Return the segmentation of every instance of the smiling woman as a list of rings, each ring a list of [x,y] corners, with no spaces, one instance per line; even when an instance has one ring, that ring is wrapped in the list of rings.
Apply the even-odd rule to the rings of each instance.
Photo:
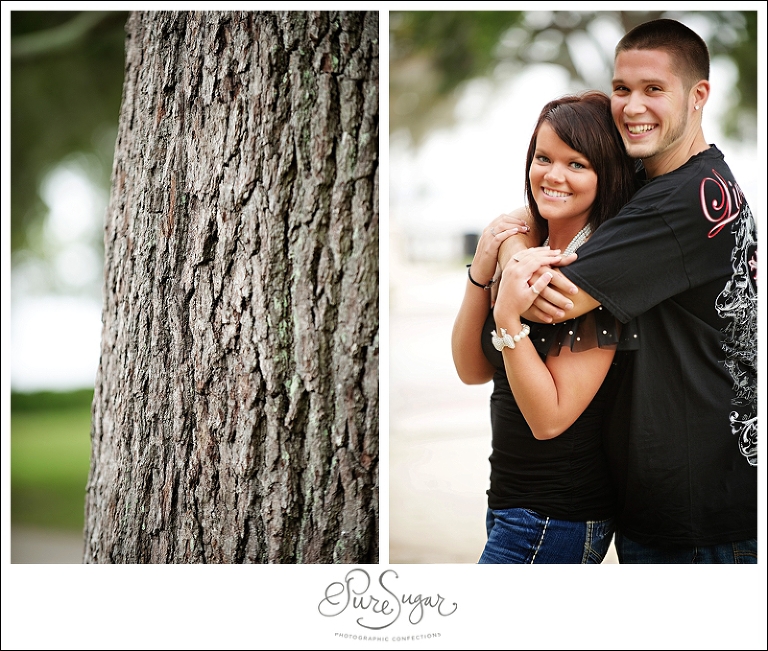
[[[534,323],[522,317],[552,277],[550,267],[562,260],[561,251],[572,252],[629,199],[634,189],[634,170],[611,120],[609,97],[596,91],[552,100],[541,111],[528,150],[525,186],[536,231],[531,237],[537,245],[548,232],[544,245],[517,254],[503,271],[495,304],[491,302],[489,288],[496,268],[499,246],[522,230],[513,216],[501,216],[484,231],[469,271],[464,300],[454,325],[452,348],[457,372],[465,383],[494,382],[491,409],[492,431],[491,477],[486,520],[488,539],[479,563],[602,563],[613,535],[614,498],[607,462],[601,446],[600,420],[614,397],[610,373],[616,349],[627,344],[629,331],[599,307],[583,317],[554,326]]]

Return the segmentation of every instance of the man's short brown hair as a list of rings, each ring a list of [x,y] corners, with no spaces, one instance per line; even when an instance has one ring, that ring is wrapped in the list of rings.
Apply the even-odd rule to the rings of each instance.
[[[709,80],[710,59],[707,45],[699,35],[678,21],[667,19],[659,19],[641,24],[628,32],[618,43],[615,50],[616,57],[621,52],[632,50],[661,50],[667,52],[673,60],[674,66],[688,91],[701,79]]]

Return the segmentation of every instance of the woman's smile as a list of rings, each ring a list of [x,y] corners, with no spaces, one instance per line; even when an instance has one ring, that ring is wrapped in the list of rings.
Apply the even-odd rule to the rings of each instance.
[[[559,191],[544,187],[542,187],[542,192],[547,196],[558,198],[564,198],[572,195],[569,193]]]

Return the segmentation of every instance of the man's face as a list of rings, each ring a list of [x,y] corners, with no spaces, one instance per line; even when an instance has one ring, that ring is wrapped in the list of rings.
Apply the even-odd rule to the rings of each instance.
[[[627,152],[632,158],[643,159],[645,164],[660,166],[666,160],[671,160],[680,149],[688,146],[688,139],[683,139],[692,125],[688,117],[688,93],[681,78],[673,72],[671,58],[667,52],[660,50],[630,50],[619,53],[615,62],[611,108],[614,121],[624,142]]]

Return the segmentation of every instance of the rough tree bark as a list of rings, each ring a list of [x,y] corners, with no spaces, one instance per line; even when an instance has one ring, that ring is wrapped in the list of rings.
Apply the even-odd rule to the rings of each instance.
[[[102,349],[93,407],[91,472],[86,490],[85,562],[351,563],[378,562],[378,14],[355,12],[159,13],[134,13],[128,21],[126,75],[107,220]]]

